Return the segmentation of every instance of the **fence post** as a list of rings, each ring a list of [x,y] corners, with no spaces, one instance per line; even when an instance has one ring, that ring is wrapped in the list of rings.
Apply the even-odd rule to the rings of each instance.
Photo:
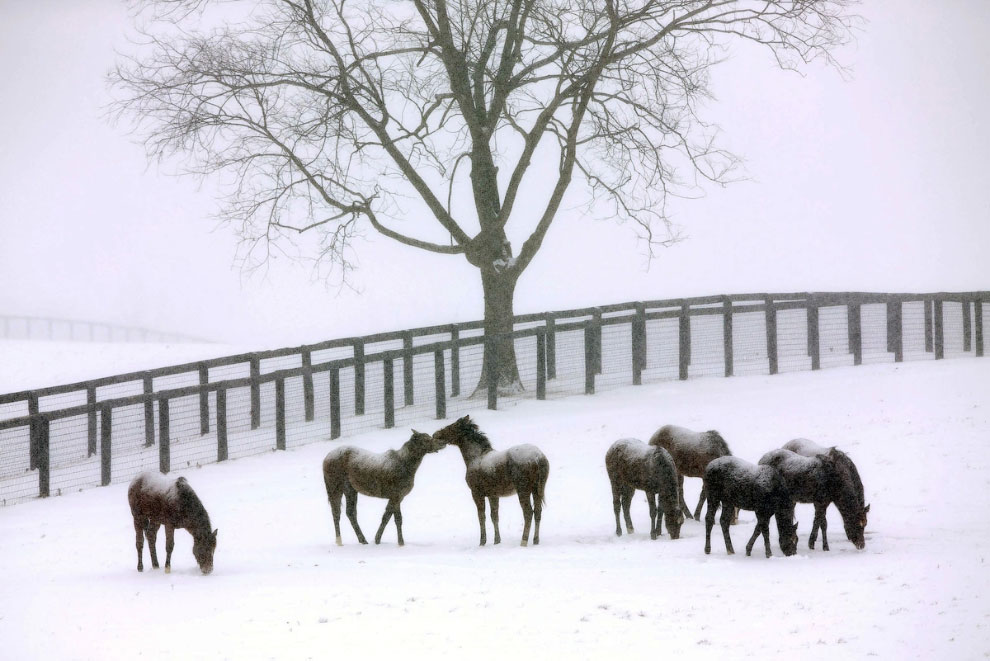
[[[723,298],[723,338],[724,368],[724,373],[726,377],[732,376],[734,371],[733,332],[733,304],[730,298],[727,296]]]
[[[862,365],[862,345],[861,322],[861,305],[858,303],[849,303],[847,307],[848,342],[850,351],[854,357],[854,365]]]
[[[166,474],[170,472],[170,446],[169,423],[169,400],[164,398],[159,401],[159,446],[160,472]]]
[[[984,354],[984,341],[983,326],[982,303],[982,299],[976,299],[974,302],[975,340],[975,355],[981,358]]]
[[[686,380],[688,377],[688,369],[691,357],[690,306],[686,303],[682,303],[679,318],[679,380]]]
[[[355,340],[353,346],[354,368],[354,397],[355,415],[359,416],[365,414],[365,359],[364,342],[361,340]]]
[[[260,374],[260,361],[257,355],[253,355],[250,359],[250,377],[251,381],[250,388],[251,410],[251,428],[256,429],[260,427],[261,421]]]
[[[547,313],[545,318],[546,336],[547,366],[547,379],[556,379],[556,357],[555,318],[551,313]]]
[[[596,374],[602,374],[602,312],[600,308],[595,308],[592,313],[593,327],[593,358],[594,370]]]
[[[451,397],[456,397],[460,395],[460,371],[459,348],[459,330],[456,325],[452,325],[450,332],[451,340],[452,344],[451,349]]]
[[[153,379],[150,374],[146,374],[143,378],[143,392],[145,396],[144,411],[145,433],[145,447],[150,447],[154,445],[155,441],[154,408],[154,401],[151,396],[153,393]]]
[[[38,450],[35,435],[29,434],[29,470],[35,470],[38,466],[37,458]],[[33,420],[39,411],[39,399],[36,393],[32,393],[28,395],[28,411]]]
[[[301,354],[303,371],[302,375],[303,381],[304,408],[305,414],[305,421],[309,422],[313,421],[315,417],[314,392],[312,370],[312,353],[310,349],[304,349]]]
[[[537,400],[546,400],[546,371],[547,365],[546,354],[547,338],[545,329],[537,329],[536,334],[536,394]]]
[[[813,296],[809,296],[807,300],[807,329],[808,353],[811,359],[811,370],[820,370],[820,327],[819,320],[820,316],[818,303]]]
[[[285,427],[285,385],[284,378],[280,377],[275,379],[275,420],[276,442],[276,450],[286,450]]]
[[[200,421],[200,430],[201,436],[210,432],[209,391],[205,388],[209,381],[209,372],[206,364],[200,363],[198,367],[200,388],[199,395]]]
[[[902,303],[900,299],[894,299],[887,302],[887,351],[894,354],[895,362],[903,362],[902,313]]]
[[[394,367],[392,358],[388,358],[383,361],[384,379],[384,424],[385,428],[390,428],[394,427]]]
[[[106,486],[110,484],[111,480],[112,454],[112,410],[110,406],[102,406],[100,410],[100,432],[101,440],[100,444],[101,454],[101,485]]]
[[[935,360],[944,359],[944,335],[943,312],[943,300],[939,297],[935,297],[933,304],[934,345]]]
[[[446,393],[445,374],[444,353],[442,349],[437,349],[434,354],[435,372],[435,393],[436,415],[437,420],[446,418]]]
[[[595,368],[594,357],[595,331],[593,322],[589,322],[585,327],[584,332],[585,366],[585,394],[595,394]]]
[[[489,368],[486,374],[487,384],[487,398],[488,409],[493,410],[497,410],[498,388],[498,343],[495,337],[488,335],[485,339],[485,351],[489,358]]]
[[[773,375],[779,372],[778,354],[777,313],[774,298],[767,296],[764,301],[765,311],[766,339],[768,359],[769,373]]]
[[[404,392],[404,406],[409,406],[414,404],[414,395],[413,366],[414,356],[412,352],[413,346],[413,338],[411,333],[405,332],[403,339],[403,370]]]
[[[646,359],[646,333],[645,306],[642,302],[635,303],[635,317],[631,324],[632,346],[632,381],[633,385],[641,385],[642,381],[642,372],[645,367]]]
[[[330,410],[331,440],[338,438],[341,434],[340,397],[340,387],[339,368],[334,367],[330,372]]]
[[[31,434],[35,439],[35,445],[37,449],[36,461],[39,473],[39,497],[44,498],[50,496],[50,423],[46,417],[39,415],[32,418],[31,423]]]
[[[97,423],[96,390],[95,386],[89,385],[87,389],[88,423],[88,438],[87,457],[93,457],[97,452]]]
[[[967,352],[972,350],[972,336],[970,307],[970,301],[964,297],[961,302],[962,308],[963,351]]]
[[[933,332],[933,311],[934,301],[930,298],[923,299],[924,311],[925,339],[925,351],[930,353],[934,351]]]
[[[226,402],[227,388],[219,388],[216,392],[216,419],[217,441],[217,462],[226,461],[228,457],[227,416],[227,407]]]

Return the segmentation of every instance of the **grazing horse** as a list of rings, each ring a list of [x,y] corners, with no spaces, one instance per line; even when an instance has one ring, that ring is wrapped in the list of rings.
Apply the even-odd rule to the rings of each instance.
[[[706,469],[704,478],[707,488],[708,507],[706,514],[706,533],[705,554],[711,553],[711,532],[714,522],[716,510],[721,503],[723,509],[720,521],[728,555],[734,553],[729,532],[730,521],[733,507],[754,511],[757,519],[757,525],[746,547],[748,557],[756,540],[762,531],[765,544],[766,556],[771,557],[768,523],[771,516],[775,516],[780,547],[785,556],[795,555],[797,544],[797,523],[792,523],[795,506],[787,489],[785,481],[776,469],[765,465],[757,466],[736,457],[726,456],[713,460]]]
[[[836,448],[825,448],[808,439],[799,438],[790,441],[783,445],[783,448],[804,456],[818,456],[832,453],[835,465],[841,480],[852,484],[857,494],[857,500],[860,509],[858,526],[865,529],[867,522],[867,516],[871,506],[865,502],[864,488],[857,468],[849,456]],[[811,538],[814,539],[814,531]]]
[[[171,481],[159,473],[143,472],[133,479],[128,489],[128,501],[133,519],[138,559],[137,570],[143,572],[143,540],[147,537],[153,569],[159,567],[156,549],[156,540],[159,527],[165,525],[166,541],[165,573],[170,573],[170,562],[174,544],[174,529],[181,528],[188,530],[193,538],[193,554],[203,574],[211,574],[218,530],[211,530],[210,516],[184,476]]]
[[[358,493],[388,500],[380,525],[375,537],[375,543],[379,544],[386,525],[394,514],[399,546],[403,546],[401,501],[413,488],[415,474],[425,455],[442,449],[444,445],[429,435],[413,430],[411,438],[397,450],[389,450],[381,454],[351,446],[341,446],[329,452],[323,461],[323,476],[334,524],[337,546],[342,545],[340,528],[341,496],[346,497],[346,514],[361,544],[368,544],[357,521],[356,507]]]
[[[649,444],[666,449],[672,455],[678,474],[678,488],[680,507],[687,518],[693,517],[683,497],[683,480],[685,476],[702,478],[703,482],[699,500],[693,516],[695,520],[700,520],[702,506],[706,498],[706,485],[703,478],[707,465],[714,459],[732,454],[726,442],[717,431],[696,432],[685,428],[673,425],[664,425],[650,439]],[[735,521],[735,512],[733,512],[733,524]]]
[[[839,468],[839,461],[834,448],[823,454],[805,456],[786,449],[771,450],[760,459],[759,464],[771,466],[778,470],[786,483],[794,502],[814,504],[815,516],[809,540],[809,548],[814,549],[817,533],[821,529],[823,550],[828,551],[826,510],[829,504],[834,502],[842,517],[847,537],[857,549],[863,549],[865,545],[864,531],[865,517],[855,486],[849,478],[849,473]]]
[[[666,514],[668,531],[672,539],[678,539],[684,517],[678,506],[677,473],[673,460],[664,448],[648,446],[638,439],[626,438],[615,441],[605,454],[605,463],[612,489],[617,537],[622,535],[620,523],[620,507],[624,509],[627,532],[632,534],[633,528],[629,508],[635,490],[640,489],[645,492],[649,508],[651,524],[650,537],[654,540],[660,535],[662,518]]]
[[[466,466],[465,478],[477,508],[480,530],[480,545],[486,545],[485,498],[489,498],[495,545],[501,542],[498,521],[499,497],[517,494],[523,511],[525,523],[520,546],[527,546],[532,521],[535,517],[534,545],[539,544],[539,534],[542,509],[545,503],[545,486],[549,472],[549,461],[537,447],[529,444],[517,445],[503,451],[494,451],[486,435],[466,416],[434,433],[434,437],[447,444],[457,446],[460,450]]]

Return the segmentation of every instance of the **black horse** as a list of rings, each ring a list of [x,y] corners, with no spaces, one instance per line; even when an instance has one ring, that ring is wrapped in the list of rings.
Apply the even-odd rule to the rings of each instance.
[[[467,415],[434,433],[434,437],[447,444],[457,446],[461,451],[466,467],[465,477],[477,509],[480,528],[480,545],[486,545],[485,498],[489,500],[494,531],[494,544],[501,543],[498,522],[499,497],[517,494],[523,511],[524,523],[521,546],[527,546],[531,524],[535,517],[534,545],[539,544],[539,534],[542,509],[545,503],[545,486],[549,472],[549,462],[543,453],[535,446],[528,444],[517,445],[503,451],[494,451],[486,436]]]
[[[389,450],[384,453],[377,453],[351,446],[338,447],[327,454],[323,462],[323,473],[326,490],[332,513],[337,545],[342,545],[340,527],[341,497],[346,496],[346,514],[361,544],[367,543],[358,523],[356,512],[357,493],[389,500],[375,538],[375,543],[379,544],[387,523],[394,514],[399,546],[403,546],[401,500],[412,491],[416,472],[426,454],[436,452],[445,445],[429,435],[413,430],[411,438],[397,450]]]
[[[841,477],[841,481],[851,483],[855,490],[860,511],[858,525],[865,529],[867,522],[867,517],[871,506],[865,502],[865,496],[863,484],[856,466],[848,455],[834,447],[828,448],[823,447],[808,439],[798,438],[790,441],[783,445],[783,449],[790,450],[800,455],[811,457],[829,454],[833,457],[835,466]]]
[[[757,525],[746,547],[748,557],[756,540],[762,531],[765,544],[766,556],[771,557],[768,521],[773,516],[776,520],[780,547],[785,556],[795,555],[797,544],[797,523],[792,523],[795,506],[783,479],[776,469],[769,466],[757,466],[733,456],[724,456],[711,461],[705,471],[704,479],[708,490],[708,506],[706,514],[706,533],[705,554],[711,553],[711,533],[718,505],[723,507],[720,521],[728,555],[734,553],[729,530],[734,508],[754,511],[757,519]]]
[[[865,518],[855,486],[849,478],[849,473],[838,468],[835,448],[824,454],[812,456],[803,456],[787,449],[779,449],[768,452],[760,459],[759,464],[773,467],[782,475],[793,501],[801,503],[812,503],[816,511],[809,541],[809,548],[814,549],[817,533],[821,529],[823,550],[828,551],[826,510],[829,504],[834,502],[842,517],[847,538],[859,549],[865,548],[864,526]]]
[[[159,473],[143,472],[133,479],[128,489],[128,501],[133,519],[138,559],[137,570],[143,572],[143,540],[147,537],[153,569],[159,567],[156,549],[157,532],[160,526],[165,525],[166,541],[165,573],[170,573],[170,562],[174,544],[174,529],[181,528],[188,530],[193,538],[193,554],[203,574],[211,574],[218,530],[212,530],[208,513],[188,482],[183,476],[171,481]]]
[[[605,457],[606,468],[611,484],[616,525],[616,535],[621,537],[620,507],[624,509],[627,532],[632,533],[633,529],[629,509],[635,490],[640,489],[645,492],[649,508],[651,524],[650,537],[655,540],[661,533],[661,521],[666,514],[668,532],[672,539],[678,539],[684,517],[679,508],[676,468],[670,454],[664,448],[649,446],[637,439],[627,438],[616,441],[607,451]]]
[[[684,499],[683,492],[683,481],[685,476],[703,478],[706,467],[715,458],[733,455],[728,445],[718,431],[714,430],[699,432],[673,425],[663,425],[649,440],[650,445],[664,448],[670,453],[676,466],[680,506],[686,518],[691,518],[692,514]],[[693,517],[700,521],[702,506],[706,498],[706,486],[703,480],[700,496]],[[733,512],[733,524],[737,512]]]

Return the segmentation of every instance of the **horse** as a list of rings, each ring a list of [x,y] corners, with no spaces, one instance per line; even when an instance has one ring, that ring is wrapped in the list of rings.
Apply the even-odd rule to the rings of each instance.
[[[624,509],[627,532],[631,534],[634,528],[628,511],[635,489],[641,489],[646,493],[651,523],[650,536],[654,541],[660,535],[662,518],[666,514],[668,531],[672,539],[678,539],[684,517],[679,508],[677,492],[677,472],[671,455],[663,448],[649,446],[634,438],[619,439],[610,446],[605,456],[605,463],[612,489],[617,537],[622,535],[620,523],[620,507]]]
[[[156,549],[156,540],[159,527],[165,525],[166,543],[165,573],[170,573],[170,562],[174,544],[174,529],[179,528],[186,529],[193,537],[193,554],[203,574],[210,574],[213,569],[213,558],[216,547],[218,530],[212,530],[208,512],[186,479],[182,477],[169,481],[161,473],[143,472],[134,478],[128,487],[128,501],[133,520],[138,558],[137,571],[143,571],[143,540],[147,537],[153,569],[159,568]]]
[[[664,425],[649,439],[649,444],[666,449],[672,455],[678,474],[678,490],[680,506],[686,518],[693,517],[684,499],[683,492],[683,480],[685,476],[703,478],[707,465],[714,459],[724,456],[731,456],[732,452],[718,431],[695,432],[685,428],[673,425]],[[693,516],[694,520],[700,520],[702,506],[706,498],[706,485],[703,479],[702,488],[697,506]],[[733,524],[737,513],[733,512]]]
[[[832,452],[836,468],[840,474],[842,480],[852,484],[856,492],[860,509],[858,526],[865,529],[870,506],[866,503],[862,481],[855,465],[849,456],[836,448],[825,448],[808,439],[798,438],[790,441],[783,445],[783,448],[804,456],[819,456]]]
[[[708,506],[706,516],[706,534],[705,553],[709,554],[711,550],[711,532],[714,522],[716,510],[721,503],[723,509],[720,521],[728,555],[734,553],[729,532],[730,521],[733,507],[754,511],[757,519],[757,524],[745,550],[748,557],[756,540],[762,531],[765,544],[766,557],[771,557],[768,523],[771,516],[775,516],[780,547],[785,556],[795,555],[797,546],[797,523],[792,523],[795,505],[779,472],[771,466],[755,465],[733,456],[725,456],[713,460],[706,468],[704,478],[707,488]]]
[[[531,524],[535,517],[534,545],[538,545],[542,509],[545,504],[545,486],[549,473],[549,462],[543,453],[535,446],[528,444],[517,445],[502,451],[495,451],[486,436],[467,415],[434,433],[434,437],[447,444],[457,446],[460,450],[466,466],[465,478],[477,508],[480,531],[480,546],[486,545],[485,498],[489,500],[494,533],[494,544],[501,542],[498,521],[499,497],[517,494],[523,511],[524,523],[521,546],[527,547]]]
[[[808,456],[802,455],[785,448],[781,448],[766,453],[760,460],[759,464],[772,466],[779,471],[785,482],[793,500],[797,502],[814,504],[815,516],[809,540],[809,548],[814,549],[817,533],[821,529],[823,550],[828,551],[826,510],[829,504],[834,502],[842,517],[847,537],[857,549],[863,549],[865,545],[864,531],[865,517],[855,486],[846,471],[839,468],[840,462],[834,448],[823,454]]]
[[[400,502],[413,489],[415,474],[425,455],[442,449],[445,445],[429,435],[413,430],[410,439],[397,450],[390,449],[382,454],[351,446],[341,446],[329,452],[324,459],[322,466],[325,486],[332,513],[337,545],[342,546],[340,526],[341,497],[346,496],[346,513],[360,544],[368,544],[357,520],[356,508],[358,493],[388,500],[374,543],[379,544],[387,523],[394,514],[399,547],[404,546]]]

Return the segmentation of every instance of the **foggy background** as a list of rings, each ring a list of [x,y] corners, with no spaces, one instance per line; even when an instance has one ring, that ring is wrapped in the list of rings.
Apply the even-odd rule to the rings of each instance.
[[[722,145],[743,158],[747,180],[725,188],[709,187],[701,200],[672,200],[671,213],[688,238],[649,261],[632,228],[584,216],[581,209],[562,209],[535,261],[518,282],[516,313],[655,298],[744,292],[826,290],[903,291],[972,290],[990,287],[987,164],[990,146],[990,4],[979,0],[872,0],[858,10],[869,21],[855,43],[836,53],[853,71],[846,82],[833,68],[809,67],[802,76],[778,70],[767,51],[739,49],[713,71],[714,100],[703,115],[723,128]],[[311,265],[276,258],[263,273],[245,274],[235,266],[236,236],[211,218],[217,207],[213,184],[173,175],[182,163],[147,164],[142,146],[104,118],[109,95],[104,78],[119,50],[129,49],[127,7],[117,0],[0,0],[0,314],[68,317],[173,331],[260,348],[482,317],[481,279],[461,256],[441,256],[407,248],[369,231],[356,245],[359,268],[351,277],[354,290],[329,285]]]

